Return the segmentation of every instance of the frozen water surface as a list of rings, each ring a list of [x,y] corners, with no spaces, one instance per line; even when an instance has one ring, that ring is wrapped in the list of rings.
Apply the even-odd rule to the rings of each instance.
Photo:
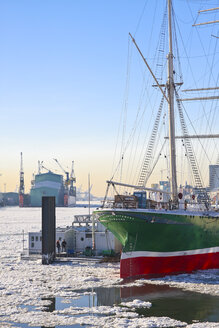
[[[42,265],[41,260],[35,261],[20,260],[20,254],[23,249],[23,233],[41,230],[41,208],[15,208],[0,208],[0,215],[0,324],[0,328],[27,327],[78,327],[82,326],[93,327],[189,327],[197,328],[212,327],[219,327],[219,270],[211,270],[175,276],[170,276],[160,279],[142,280],[123,282],[119,277],[119,264],[104,264],[85,262],[81,263]],[[56,208],[56,226],[62,226],[71,225],[74,214],[88,214],[88,209],[81,207],[74,208]]]

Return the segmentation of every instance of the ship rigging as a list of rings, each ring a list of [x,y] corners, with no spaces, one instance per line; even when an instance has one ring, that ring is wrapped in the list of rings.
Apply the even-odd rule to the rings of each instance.
[[[152,76],[156,94],[156,97],[148,97],[143,113],[151,104],[153,111],[158,101],[158,91],[162,97],[158,107],[158,112],[155,118],[155,123],[151,123],[149,116],[147,119],[151,127],[151,135],[146,147],[143,143],[144,154],[137,183],[127,183],[122,182],[124,161],[127,149],[131,145],[135,162],[137,158],[137,151],[134,147],[134,142],[130,140],[139,127],[142,127],[143,117],[138,109],[136,119],[126,144],[124,142],[125,128],[124,124],[120,159],[111,179],[107,181],[107,191],[102,208],[94,212],[95,217],[120,240],[123,246],[120,265],[120,274],[122,278],[142,276],[153,276],[193,271],[219,267],[219,213],[211,208],[207,191],[204,185],[200,169],[201,161],[197,159],[186,120],[187,112],[183,104],[183,100],[180,96],[180,88],[183,83],[178,45],[175,30],[177,25],[171,0],[167,0],[162,24],[160,41],[158,49],[158,59],[157,73],[154,73],[136,42],[134,37],[130,34],[131,39]],[[187,160],[190,164],[193,178],[193,194],[189,194],[189,208],[186,199],[184,204],[184,189],[177,186],[177,168],[179,163],[183,172],[182,157],[177,158],[176,143],[177,137],[175,131],[176,126],[181,127],[182,139],[181,147]],[[161,189],[157,184],[151,188],[147,186],[153,169],[155,168],[164,149],[165,151],[164,162],[168,163],[170,158],[170,163],[167,167],[168,177],[166,188]],[[215,147],[213,148],[214,156],[210,158],[210,147],[204,156],[209,160],[219,158],[218,146],[215,142],[218,130],[214,133],[212,127],[218,119],[215,115],[217,107],[212,105],[207,116],[205,108],[202,103],[194,108],[200,117],[200,107],[203,111],[206,125],[210,130]],[[167,82],[163,84],[163,67],[160,63],[166,49],[165,44],[165,31],[168,29]],[[198,141],[202,148],[201,140],[206,140],[206,133],[205,138],[201,138],[201,133],[194,128],[194,121],[187,119],[197,138],[192,137],[193,141]],[[114,186],[115,196],[113,201],[106,202],[110,186]],[[196,92],[205,91],[216,92],[218,88],[213,86],[209,88],[196,88]],[[218,99],[217,95],[207,97],[194,97],[201,101],[205,101],[208,97],[212,102]],[[133,195],[129,192],[121,193],[122,186],[134,190]],[[162,138],[158,132],[161,124],[163,131]],[[142,94],[146,93],[145,88],[150,84],[145,82]],[[169,152],[164,147],[168,139],[169,143]],[[168,115],[162,110],[166,104]],[[115,175],[120,175],[120,181],[116,181]],[[157,141],[162,140],[160,148]],[[135,172],[133,164],[130,171]],[[199,123],[201,132],[204,127]],[[176,117],[176,108],[180,114]],[[127,117],[127,112],[125,108],[125,120]],[[168,116],[168,127],[165,125]],[[172,50],[174,44],[176,53]],[[212,69],[209,75],[213,76]],[[150,197],[145,197],[147,192]],[[156,199],[151,198],[155,194]],[[194,87],[189,89],[194,91]]]

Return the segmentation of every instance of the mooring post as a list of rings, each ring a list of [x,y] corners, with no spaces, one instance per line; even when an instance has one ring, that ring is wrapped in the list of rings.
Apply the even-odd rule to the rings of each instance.
[[[55,197],[42,197],[42,264],[51,264],[55,258],[56,252],[55,244],[56,230],[55,206]]]

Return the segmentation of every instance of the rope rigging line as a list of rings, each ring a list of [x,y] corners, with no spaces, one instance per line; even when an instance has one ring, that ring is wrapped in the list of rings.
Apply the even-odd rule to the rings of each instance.
[[[127,58],[126,77],[126,84],[124,93],[124,97],[123,104],[120,117],[120,121],[118,127],[117,137],[116,140],[116,144],[114,152],[112,168],[112,174],[111,172],[112,180],[115,175],[117,171],[119,168],[120,164],[123,159],[122,149],[122,145],[121,144],[120,154],[120,158],[119,162],[116,167],[113,174],[113,168],[115,164],[115,160],[118,146],[119,141],[120,129],[121,131],[120,126],[122,121],[123,113],[126,109],[126,108],[128,101],[128,95],[130,76],[130,63],[131,59],[130,44],[130,39],[128,36],[128,51]],[[124,119],[123,121],[123,127],[124,125]]]
[[[148,45],[148,50],[149,52],[152,42],[152,41],[154,38],[154,28],[156,20],[156,16],[158,3],[157,1],[153,3],[155,3],[155,6],[153,16],[152,25],[150,29],[151,31],[150,30],[150,35]],[[154,57],[153,59],[155,59]]]
[[[185,113],[193,130],[195,135],[197,136],[198,134],[196,131],[196,130],[191,120],[190,119],[190,118],[185,108],[182,103],[181,101],[180,103],[181,107],[183,107]],[[202,149],[203,149],[203,151],[205,154],[210,164],[211,162],[208,155],[208,154],[203,146],[203,145],[200,138],[197,138],[200,144]]]
[[[168,24],[167,26],[168,21],[167,16],[167,1],[165,4],[165,8],[162,21],[159,35],[160,35],[157,45],[156,50],[156,56],[153,57],[153,65],[155,68],[155,74],[154,74],[159,82],[160,83],[162,83],[163,78],[163,74],[166,63],[165,49],[167,29]],[[140,162],[142,162],[142,158],[144,157],[144,153],[145,145],[143,145],[141,153],[141,161],[140,159],[140,155],[139,158],[137,167],[140,166]],[[133,176],[132,184],[133,183],[134,184],[136,180],[138,180],[137,176],[135,177]],[[150,102],[151,96],[148,99]],[[136,175],[138,170],[137,169],[135,174]]]
[[[141,123],[142,125],[144,115],[146,110],[146,105],[144,108],[142,114],[141,111],[141,106],[142,100],[140,100],[134,124],[133,125],[132,129],[125,145],[123,149],[123,153],[120,155],[120,159],[117,166],[115,171],[113,175],[112,176],[112,180],[119,168],[122,163],[122,162],[130,144],[133,139],[137,129],[138,128]],[[144,86],[143,91],[141,97],[143,99],[147,90],[146,89]],[[140,135],[140,132],[139,133]]]
[[[167,13],[167,4],[166,2],[166,7],[163,16],[163,20],[161,26],[160,32],[160,36],[156,52],[158,54],[157,57],[155,72],[155,75],[160,84],[161,82],[162,84],[163,76],[163,72],[164,68],[163,66],[165,54],[166,37],[167,31],[167,24],[168,20]]]
[[[183,41],[183,39],[181,35],[181,31],[178,25],[177,26],[179,35],[180,35],[184,51],[185,52],[188,64],[188,66],[186,67],[190,68],[190,70],[192,74],[193,81],[196,88],[197,88],[197,84],[195,78],[190,61],[187,53],[187,49]],[[212,121],[211,117],[206,113],[205,104],[202,100],[200,104],[201,106],[201,108],[204,114],[203,120],[202,122],[206,124],[206,129],[210,130],[211,132],[211,126],[210,121]],[[210,63],[208,59],[208,57],[204,49],[203,42],[202,42],[199,34],[197,28],[195,30],[198,35],[201,46],[204,53],[204,57],[206,58],[207,65],[210,70],[210,75],[213,81],[215,82],[215,79],[213,75],[213,67]],[[213,140],[214,146],[217,150],[218,148],[218,147],[215,140]],[[193,17],[191,9],[189,4],[188,2],[188,6],[191,16],[192,17]],[[211,142],[208,140],[207,140],[204,142],[208,144]],[[195,132],[194,126],[192,124],[190,119],[189,119],[192,126]],[[200,156],[203,158],[204,154],[203,152]],[[217,78],[216,85],[217,85],[218,80]],[[208,158],[208,159],[210,163],[209,156]],[[203,149],[203,145],[201,143],[202,147]],[[212,118],[214,115],[214,113],[211,115],[213,115]],[[216,108],[215,106],[215,110],[216,112]],[[200,149],[199,153],[201,151]]]
[[[138,186],[145,186],[145,181],[148,174],[150,170],[150,166],[152,154],[154,149],[155,141],[156,141],[157,133],[160,121],[161,114],[164,102],[164,96],[163,96],[159,107],[157,115],[151,135],[146,151],[144,157],[142,165],[141,170],[138,181]],[[164,92],[166,92],[166,88],[165,87]]]
[[[115,191],[115,192],[118,196],[122,203],[123,203],[123,200],[121,196],[117,190],[114,184],[112,184],[113,188]]]
[[[158,153],[157,157],[154,162],[152,166],[152,167],[148,173],[148,175],[146,177],[145,181],[145,185],[147,185],[149,179],[154,171],[156,166],[158,162],[160,157],[161,157],[164,147],[166,143],[166,139],[164,139],[164,141],[159,152]],[[163,121],[164,135],[168,135],[168,133],[169,132],[165,131],[165,123],[166,113],[164,113],[163,117]],[[159,140],[161,142],[160,138],[160,134],[158,134]],[[167,172],[168,170],[168,159],[167,161]],[[165,158],[167,158],[166,156],[165,154]]]
[[[143,79],[142,84],[142,88],[140,93],[140,97],[134,124],[132,128],[127,146],[131,145],[131,147],[129,151],[129,156],[128,165],[126,171],[126,176],[125,181],[127,181],[132,178],[132,174],[134,167],[135,164],[136,166],[136,156],[138,147],[144,119],[145,113],[148,106],[148,103],[151,105],[150,99],[150,95],[147,95],[150,75],[146,81],[146,75],[144,70],[144,74],[142,74]],[[151,121],[152,119],[152,114],[150,120]],[[147,102],[147,103],[143,104],[143,102]],[[137,133],[138,131],[138,135],[137,137]],[[134,155],[133,157],[133,153],[134,151]]]
[[[213,125],[209,122],[211,121],[213,123],[212,119],[213,119],[215,115],[216,107],[214,112],[212,112],[212,118],[206,114],[206,111],[204,111],[203,123],[203,125],[205,121],[207,124],[205,128],[206,133],[207,133],[209,128],[210,130]],[[215,55],[214,55],[211,62],[211,67],[209,62],[209,64],[210,72],[207,85],[211,85],[210,82],[212,81],[210,80],[214,78],[213,70],[214,72]],[[214,50],[214,54],[216,52],[217,44],[217,40],[213,40],[213,38],[210,38],[210,42],[209,49],[210,52],[211,44],[211,43],[215,42]],[[206,149],[210,149],[210,140],[206,140]],[[211,109],[212,109],[215,103],[216,102],[211,102]],[[213,142],[215,145],[217,148],[215,140],[213,140]],[[208,68],[206,64],[206,73],[208,69]],[[213,94],[215,95],[216,89]],[[204,155],[203,153],[202,160]],[[213,30],[213,25],[212,28]],[[216,84],[217,86],[217,83]]]
[[[120,168],[120,181],[125,178],[123,175],[123,169],[126,174],[132,174],[134,166],[134,159],[131,164],[131,153],[133,153],[133,148],[136,155],[137,147],[135,147],[137,130],[142,123],[142,119],[145,109],[141,113],[140,103],[137,112],[135,121],[129,136],[127,132],[127,112],[128,98],[130,71],[130,61],[127,65],[126,97],[124,103],[123,114],[123,125],[121,130],[122,132],[122,144],[120,150],[120,158],[115,171],[111,179],[112,180]],[[151,160],[153,154],[155,143],[157,136],[155,132],[154,140],[151,140],[154,131],[156,131],[155,127],[156,121],[158,118],[158,113],[157,116],[147,148],[151,154],[150,159],[147,159],[147,151],[145,152],[143,161],[138,179],[138,186],[145,186],[153,170],[157,163],[155,160],[154,166]],[[199,189],[203,189],[203,181],[201,176],[198,178],[195,172],[199,171],[197,159],[199,157],[195,157],[190,139],[185,138],[184,141],[186,153],[188,161],[194,163],[191,166],[194,180]],[[204,123],[206,124],[205,129],[209,128],[212,131],[210,127],[213,127],[214,119],[216,115],[217,107],[213,107],[213,103],[211,104],[210,116],[202,100],[201,107],[203,112],[202,121],[202,129]],[[183,105],[180,101],[177,91],[175,89],[176,96],[176,100],[179,112],[180,121],[181,127],[183,131],[183,135],[188,135],[188,132],[184,117],[183,110],[189,119],[189,122],[196,135],[198,135],[193,125],[193,123],[190,119]],[[182,81],[182,73],[177,39],[174,33],[174,44],[176,51],[177,65],[180,81]],[[215,78],[213,70],[215,62],[215,55],[213,56],[211,65],[205,52],[204,51],[207,61],[206,68],[210,69],[210,73],[209,80],[215,80]],[[127,149],[131,144],[131,150],[128,162],[128,170],[125,172],[126,164],[123,164],[124,156],[128,157],[126,153]],[[182,42],[188,63],[187,67],[191,69],[193,80],[195,81],[190,60],[187,54],[186,45]],[[161,66],[156,66],[157,69],[155,74],[161,76],[157,79],[162,79],[163,74]],[[146,7],[146,4],[145,4],[135,32],[136,33],[137,31]],[[177,26],[180,36],[182,35],[175,19],[173,19],[174,31],[175,32]],[[158,51],[164,49],[163,41],[160,40]],[[215,148],[218,153],[218,146],[213,138],[213,143],[215,144]],[[204,149],[203,145],[199,137],[197,141],[201,144],[201,148]],[[204,150],[206,156],[211,164],[208,153]],[[205,161],[203,159],[204,154],[200,155],[202,159],[199,164]],[[163,22],[160,30],[164,29],[164,17]],[[157,57],[159,61],[162,56],[158,53]],[[208,144],[209,140],[203,141]],[[127,134],[127,142],[125,139]],[[136,161],[136,156],[133,157]],[[217,78],[217,83],[218,81],[219,75]],[[140,132],[138,137],[140,139]],[[151,149],[149,146],[151,142]],[[161,37],[165,40],[164,36]],[[201,42],[202,47],[203,49],[203,44]],[[215,45],[215,51],[216,49],[216,43]],[[218,157],[218,163],[219,161],[219,155]],[[200,153],[200,148],[198,150]],[[152,164],[153,167],[151,171]]]
[[[146,111],[148,107],[152,107],[152,112],[150,118],[150,120],[147,119],[148,126],[151,126],[150,122],[154,121],[153,114],[155,106],[155,102],[151,103],[151,95],[146,95],[147,91],[147,87],[150,83],[149,81],[145,81],[145,75],[144,73],[143,79],[143,83],[142,92],[140,96],[140,99],[138,109],[134,126],[130,135],[128,144],[127,145],[131,143],[131,148],[129,152],[129,156],[128,165],[126,172],[126,177],[125,181],[129,181],[130,179],[132,180],[132,184],[135,184],[137,177],[135,176],[138,171],[137,167],[139,167],[140,162],[142,162],[143,155],[142,154],[145,148],[145,145],[142,146],[143,151],[137,156],[139,152],[139,145],[143,123]],[[143,102],[143,98],[145,102],[144,107],[142,104]],[[141,106],[143,106],[143,110],[141,113]],[[134,175],[132,174],[134,169],[134,165],[135,167]],[[147,128],[147,135],[148,135],[149,128],[148,130]],[[147,136],[146,136],[145,140],[147,140]],[[136,132],[138,132],[138,136],[137,134]],[[138,161],[137,157],[139,157]]]
[[[104,208],[105,204],[107,198],[110,185],[108,182],[107,187],[105,195],[102,206],[100,207]]]
[[[163,68],[163,65],[160,64],[162,56],[164,58],[165,36],[166,36],[167,24],[167,2],[166,4],[166,9],[164,13],[162,25],[161,27],[160,40],[157,52],[158,54],[158,61],[156,65],[156,67],[160,66],[160,73],[159,77],[162,81]],[[134,143],[133,138],[138,124],[138,120],[139,112],[138,112],[136,120],[137,123],[135,124],[125,147],[124,146],[124,150],[122,153],[120,163],[121,161],[121,168],[123,165],[122,157],[123,159],[128,145],[130,144],[132,138],[132,148],[133,150],[134,146]],[[128,169],[126,172],[128,176],[128,174],[131,169],[131,174],[134,166],[134,161],[133,161],[131,166],[130,162],[131,163],[130,157],[131,159],[131,153],[129,158],[128,165]],[[120,173],[120,182],[121,180],[122,175]],[[145,111],[145,109],[142,115],[142,116],[142,118]],[[135,154],[136,152],[136,147],[135,149]],[[150,100],[150,96],[148,99]]]
[[[161,155],[166,142],[166,141],[165,139],[161,148],[155,161],[154,160],[154,164],[152,168],[148,174],[145,180],[145,185],[146,185],[149,179],[157,164]]]
[[[196,28],[195,26],[195,30],[198,36],[199,41],[203,51],[204,55],[204,56],[206,59],[206,63],[208,66],[211,72],[211,75],[213,79],[213,82],[216,83],[216,82],[212,73],[211,65],[210,64],[208,60],[208,55],[206,54],[204,46],[199,33],[198,30],[197,26]],[[188,7],[190,11],[190,13],[193,18],[194,19],[191,8],[190,7],[189,3],[188,2]],[[214,53],[213,55],[215,55]],[[188,58],[188,55],[187,56]]]
[[[176,15],[174,10],[173,9],[172,7],[173,13],[173,28],[174,26],[173,31],[174,35],[173,36],[175,44],[176,53],[177,54],[173,57],[178,59],[175,61],[178,65],[179,76],[181,84],[183,81],[183,77],[181,65],[179,51],[178,41],[176,33],[176,26],[177,22],[175,18]],[[175,73],[176,75],[176,71],[175,69]]]
[[[216,116],[216,107],[215,105],[214,110],[212,113],[212,120],[210,116],[209,117],[208,124],[210,127],[213,126],[213,122],[217,120],[215,120]],[[213,71],[213,66],[215,58],[216,57],[213,57],[212,62],[212,69]],[[217,43],[217,39],[215,43],[215,47],[214,49],[216,53]],[[218,148],[215,140],[213,140],[215,147],[216,148]],[[218,85],[219,75],[217,77],[216,85]],[[211,107],[212,110],[213,106],[214,102],[212,102]],[[214,94],[215,96],[216,91],[215,89]],[[210,79],[209,82],[210,84]],[[211,119],[211,123],[210,121]]]
[[[195,186],[200,197],[200,201],[206,203],[209,199],[206,191],[204,187],[203,189],[203,184],[199,168],[194,152],[191,142],[190,138],[185,138],[184,141],[186,152],[187,157],[189,160],[192,169],[194,180],[196,185]],[[179,96],[176,90],[175,91],[177,104],[179,113],[181,126],[182,130],[183,136],[188,136],[188,132],[184,117],[180,100]]]
[[[134,35],[135,36],[137,32],[141,22],[143,16],[148,2],[148,0],[147,0],[144,5],[142,12],[138,21]]]
[[[141,106],[141,102],[143,101],[140,101],[135,121],[132,129],[125,145],[125,141],[126,121],[127,115],[127,101],[128,100],[124,101],[124,112],[123,127],[122,140],[122,144],[120,152],[120,158],[118,164],[116,168],[112,174],[112,178],[114,177],[120,167],[120,181],[122,178],[123,164],[123,160],[126,152],[135,134],[136,130],[138,126],[142,121],[146,108],[145,107],[142,114],[140,117]],[[127,95],[129,90],[130,69],[130,56],[127,58],[129,58],[127,68],[126,92]],[[144,86],[143,91],[141,97],[143,99],[146,92],[146,88]],[[118,130],[116,150],[117,148],[118,142],[119,136],[118,138],[119,132]],[[115,149],[114,157],[115,158],[115,155],[116,151]],[[144,74],[144,78],[145,80],[145,76]],[[128,98],[126,95],[126,99]],[[114,158],[114,160],[115,163],[115,159]]]

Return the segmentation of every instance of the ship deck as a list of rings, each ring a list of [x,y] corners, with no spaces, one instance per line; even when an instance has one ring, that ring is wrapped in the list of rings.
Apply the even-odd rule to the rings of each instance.
[[[219,212],[215,211],[208,211],[194,210],[196,211],[179,209],[174,210],[158,209],[154,209],[126,208],[101,208],[103,209],[99,209],[99,211],[110,212],[108,211],[117,212],[127,212],[146,213],[152,213],[163,214],[189,216],[197,216],[210,217],[219,218]]]

